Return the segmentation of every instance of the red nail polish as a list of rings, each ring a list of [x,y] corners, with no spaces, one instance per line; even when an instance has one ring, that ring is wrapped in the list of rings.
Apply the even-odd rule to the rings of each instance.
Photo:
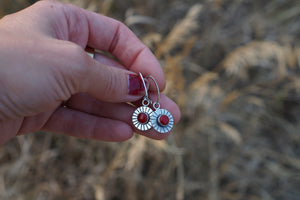
[[[128,94],[131,95],[140,95],[145,93],[145,89],[143,83],[143,82],[140,76],[136,75],[134,75],[130,74],[129,76],[128,74],[129,84],[128,89],[129,87]],[[148,87],[147,85],[147,81],[145,79],[146,87]]]

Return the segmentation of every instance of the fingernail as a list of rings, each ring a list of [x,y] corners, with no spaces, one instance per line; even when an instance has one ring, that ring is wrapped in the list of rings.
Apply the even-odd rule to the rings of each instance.
[[[143,81],[139,75],[135,75],[132,74],[128,75],[129,84],[128,89],[129,87],[128,94],[131,95],[140,95],[145,94],[145,90],[144,86]],[[147,79],[144,79],[147,89],[149,86],[149,81],[148,83]]]

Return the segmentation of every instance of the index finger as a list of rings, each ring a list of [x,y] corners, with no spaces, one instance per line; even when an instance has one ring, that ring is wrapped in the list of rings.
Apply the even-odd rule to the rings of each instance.
[[[122,23],[118,21],[111,18],[88,11],[84,10],[86,16],[89,24],[89,36],[88,45],[94,48],[111,53],[114,56],[129,70],[137,73],[140,72],[145,76],[147,75],[151,75],[155,77],[161,90],[165,87],[165,80],[164,76],[163,71],[158,61],[149,49],[149,48],[142,43],[131,30]]]

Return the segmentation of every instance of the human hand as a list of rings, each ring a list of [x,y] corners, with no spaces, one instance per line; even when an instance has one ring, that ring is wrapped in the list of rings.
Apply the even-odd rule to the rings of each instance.
[[[123,141],[131,137],[133,131],[155,139],[164,139],[168,134],[159,134],[152,130],[144,132],[137,131],[132,125],[131,117],[135,107],[125,102],[137,102],[143,95],[143,86],[137,74],[138,72],[155,77],[160,89],[164,88],[165,82],[163,72],[158,62],[146,46],[142,44],[130,30],[120,22],[104,16],[84,10],[74,6],[51,1],[40,1],[29,8],[5,17],[0,20],[0,145],[17,135],[41,130],[69,135],[77,137],[110,141]],[[160,101],[161,107],[170,111],[174,118],[175,124],[180,119],[180,112],[176,104],[163,94]],[[119,62],[113,60],[100,54],[96,55],[94,60],[84,52],[86,46],[110,53],[117,58]],[[155,93],[155,86],[150,84],[150,93]],[[63,101],[67,101],[67,107],[60,106]]]

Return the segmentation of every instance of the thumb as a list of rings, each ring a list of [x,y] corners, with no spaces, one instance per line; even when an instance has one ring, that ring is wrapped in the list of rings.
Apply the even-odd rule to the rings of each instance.
[[[78,92],[83,92],[87,93],[100,100],[108,102],[130,102],[135,101],[141,98],[145,94],[145,90],[142,78],[137,74],[127,70],[110,66],[105,65],[91,58],[85,54],[87,56],[85,60],[87,61],[82,66],[85,76],[80,76],[78,83],[80,84]],[[148,86],[148,82],[144,82],[147,84],[146,87]]]

